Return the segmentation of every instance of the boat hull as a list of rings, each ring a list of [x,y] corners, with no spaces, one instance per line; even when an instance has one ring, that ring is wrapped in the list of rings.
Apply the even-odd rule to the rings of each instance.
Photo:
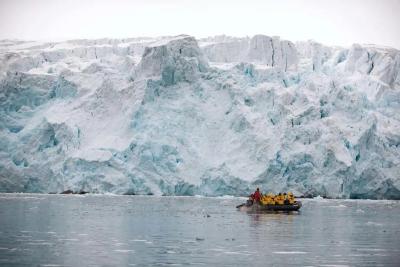
[[[299,200],[295,204],[287,205],[264,205],[256,204],[248,205],[245,203],[242,204],[236,207],[242,211],[258,212],[271,211],[297,211],[301,208],[302,204]]]

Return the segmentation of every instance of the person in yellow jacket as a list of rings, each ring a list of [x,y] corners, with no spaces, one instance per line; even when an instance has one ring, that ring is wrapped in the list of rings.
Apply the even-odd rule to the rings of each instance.
[[[269,195],[268,193],[269,203],[271,205],[275,205],[275,200],[274,199],[275,195],[270,193]]]
[[[269,193],[265,195],[262,196],[260,201],[262,205],[292,205],[296,203],[296,201],[292,192],[287,192],[289,193],[280,193],[276,195]]]
[[[288,192],[287,197],[287,198],[289,202],[289,204],[294,204],[295,203],[295,199],[293,193],[292,192]]]
[[[263,195],[263,197],[261,199],[261,203],[264,205],[273,205],[275,204],[274,197],[273,195],[269,193],[270,194]]]
[[[275,203],[279,205],[283,205],[284,203],[284,198],[282,194],[283,193],[279,193],[276,197],[275,195]]]

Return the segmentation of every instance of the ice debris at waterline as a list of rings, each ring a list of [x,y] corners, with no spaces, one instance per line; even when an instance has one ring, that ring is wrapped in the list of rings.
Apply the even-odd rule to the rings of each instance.
[[[61,192],[66,190],[118,194],[193,195],[247,195],[257,186],[273,192],[293,191],[297,195],[354,198],[400,199],[400,51],[391,48],[355,45],[348,48],[328,47],[313,41],[294,43],[274,37],[258,35],[251,38],[213,37],[198,40],[189,36],[150,38],[75,40],[51,43],[4,40],[0,42],[0,192]]]

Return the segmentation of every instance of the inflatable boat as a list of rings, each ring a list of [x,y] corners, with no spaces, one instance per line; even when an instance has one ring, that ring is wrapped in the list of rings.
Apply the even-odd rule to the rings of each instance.
[[[264,205],[256,203],[252,204],[251,202],[244,203],[237,206],[236,208],[240,210],[241,211],[258,212],[271,211],[297,211],[301,208],[302,204],[300,201],[296,201],[295,203],[291,204],[287,204],[281,205],[277,204],[273,205],[270,204]]]

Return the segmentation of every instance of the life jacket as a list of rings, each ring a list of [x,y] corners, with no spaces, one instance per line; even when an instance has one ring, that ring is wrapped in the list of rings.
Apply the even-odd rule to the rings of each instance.
[[[274,205],[275,203],[273,196],[274,195],[268,194],[267,195],[263,195],[261,199],[261,203],[264,205]]]
[[[290,192],[289,192],[287,196],[288,196],[289,204],[294,204],[295,203],[295,199],[293,194]]]
[[[275,198],[275,200],[276,204],[281,205],[285,204],[284,203],[284,199],[283,195],[277,195]]]

